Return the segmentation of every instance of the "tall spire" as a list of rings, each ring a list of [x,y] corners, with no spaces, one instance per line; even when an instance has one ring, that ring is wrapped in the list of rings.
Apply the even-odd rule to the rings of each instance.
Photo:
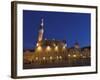
[[[40,25],[38,38],[38,42],[41,42],[43,39],[43,35],[44,31],[43,27],[44,25],[44,21],[42,17]]]
[[[41,21],[41,25],[43,28],[44,24],[44,19],[42,17]]]
[[[41,17],[41,21],[39,29],[43,29],[44,23],[44,19],[42,18]]]

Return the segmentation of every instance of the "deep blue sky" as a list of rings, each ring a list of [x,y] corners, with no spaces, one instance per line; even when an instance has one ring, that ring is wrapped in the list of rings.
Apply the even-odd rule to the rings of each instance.
[[[91,28],[90,30],[91,25],[90,21],[91,19],[89,18],[91,18],[90,14],[84,13],[75,13],[59,12],[53,12],[41,11],[37,11],[23,10],[23,45],[24,49],[33,49],[35,47],[37,40],[38,36],[38,32],[41,22],[41,18],[44,18],[44,40],[45,38],[49,39],[53,39],[54,38],[58,40],[66,40],[68,47],[73,47],[74,45],[74,43],[78,42],[80,45],[80,47],[89,46],[90,44],[90,39],[91,39],[90,37],[91,33],[90,35]]]

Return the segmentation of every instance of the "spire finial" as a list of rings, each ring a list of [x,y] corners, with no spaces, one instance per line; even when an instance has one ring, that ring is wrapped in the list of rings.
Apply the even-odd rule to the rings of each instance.
[[[41,21],[41,25],[43,28],[44,23],[44,19],[42,17]]]

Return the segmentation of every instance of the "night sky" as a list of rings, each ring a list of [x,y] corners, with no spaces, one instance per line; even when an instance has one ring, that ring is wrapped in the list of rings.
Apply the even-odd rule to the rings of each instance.
[[[23,48],[26,49],[33,49],[35,47],[38,37],[38,33],[41,22],[41,18],[45,19],[44,20],[44,40],[45,38],[49,39],[64,40],[66,40],[68,47],[73,47],[74,45],[74,43],[78,42],[80,46],[81,47],[90,46],[90,41],[91,37],[89,36],[91,36],[90,31],[91,31],[90,26],[91,28],[90,22],[91,18],[90,14],[86,13],[76,13],[72,12],[74,13],[62,12],[55,12],[39,11],[23,10]]]

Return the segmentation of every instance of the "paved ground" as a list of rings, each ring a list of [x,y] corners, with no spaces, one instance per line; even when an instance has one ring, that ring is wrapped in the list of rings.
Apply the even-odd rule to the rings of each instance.
[[[91,65],[90,61],[91,63],[90,58],[85,58],[87,59],[80,59],[67,61],[58,62],[57,64],[57,62],[53,63],[43,63],[39,64],[37,63],[33,63],[23,64],[23,69],[29,69],[42,68],[49,68],[62,67],[69,67],[82,66],[90,66]]]

